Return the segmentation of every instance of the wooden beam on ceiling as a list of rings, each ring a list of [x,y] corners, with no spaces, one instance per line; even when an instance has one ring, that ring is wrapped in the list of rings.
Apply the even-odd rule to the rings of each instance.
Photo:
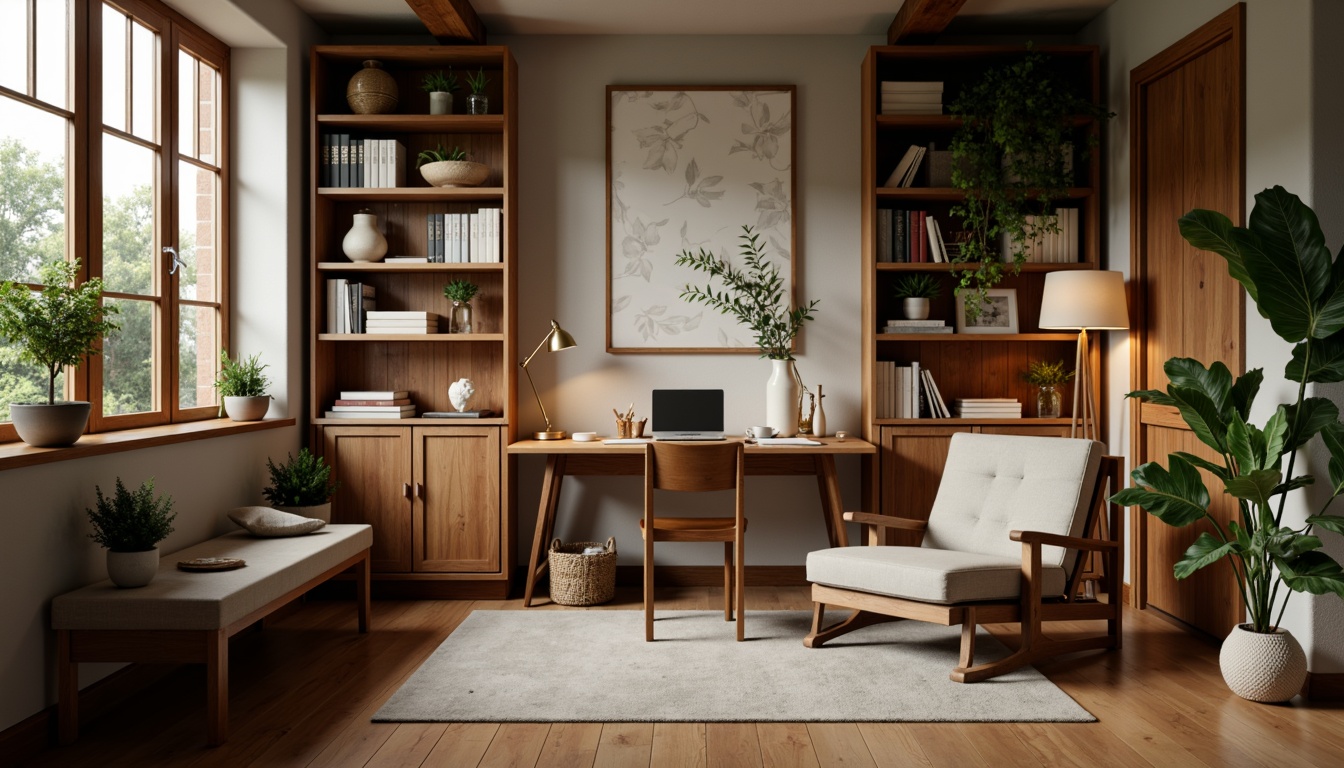
[[[474,9],[469,0],[406,0],[408,5],[424,24],[430,33],[441,43],[455,43],[484,44],[486,40],[486,29]]]
[[[926,41],[942,33],[964,5],[967,0],[905,0],[888,29],[888,43],[893,44]]]

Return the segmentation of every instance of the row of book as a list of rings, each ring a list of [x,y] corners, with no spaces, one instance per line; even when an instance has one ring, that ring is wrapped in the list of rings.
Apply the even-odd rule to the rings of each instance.
[[[951,334],[955,329],[947,325],[945,320],[911,320],[901,319],[899,320],[887,320],[881,332],[885,334],[901,334],[912,333],[935,334]]]
[[[880,114],[887,115],[910,114],[929,114],[940,115],[943,111],[942,97],[945,83],[939,81],[882,81],[880,87]]]
[[[911,144],[883,185],[888,188],[912,187],[918,176],[918,172],[925,157],[930,152],[928,148]]]
[[[414,418],[416,414],[416,407],[410,399],[408,391],[393,390],[381,391],[341,391],[338,398],[330,409],[325,412],[325,418],[348,419],[395,419]]]
[[[326,282],[326,333],[338,334],[365,333],[366,313],[375,307],[376,289],[371,285],[342,278],[329,278]]]
[[[425,335],[438,333],[440,315],[432,312],[420,311],[395,311],[389,310],[381,311],[375,310],[366,312],[365,332],[371,334],[418,334]]]
[[[955,413],[958,418],[977,418],[981,419],[1000,418],[1022,418],[1022,403],[1016,399],[1008,398],[959,398],[954,401]]]
[[[322,138],[319,187],[367,188],[392,188],[405,186],[406,150],[403,144],[394,140],[352,138],[349,134],[324,134]]]
[[[1073,263],[1079,261],[1079,245],[1080,239],[1079,208],[1060,208],[1055,210],[1056,225],[1059,231],[1043,233],[1041,237],[1025,245],[1026,261],[1030,263]],[[1010,261],[1013,249],[1008,246],[1012,244],[1004,234],[1004,261]],[[1026,216],[1028,227],[1034,226],[1042,217],[1031,215]]]
[[[943,236],[940,223],[925,211],[912,211],[882,208],[877,211],[876,259],[880,263],[944,263],[960,254],[960,245],[956,243],[948,244]]]
[[[942,399],[928,370],[922,370],[918,362],[901,364],[891,361],[878,361],[876,371],[876,417],[882,419],[891,418],[900,419],[923,418],[925,413],[934,419]]]
[[[502,261],[503,229],[502,208],[480,208],[476,213],[462,213],[427,214],[426,219],[427,247],[427,261],[434,263],[497,263]]]

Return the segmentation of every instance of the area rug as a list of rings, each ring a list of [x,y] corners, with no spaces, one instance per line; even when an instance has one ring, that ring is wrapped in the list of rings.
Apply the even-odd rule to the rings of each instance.
[[[746,613],[747,642],[735,643],[733,626],[714,611],[659,611],[655,625],[655,643],[644,642],[642,611],[618,610],[476,611],[467,617],[372,718],[378,722],[1092,722],[1096,719],[1032,667],[977,684],[955,684],[947,678],[958,659],[959,629],[902,620],[862,629],[813,650],[801,643],[810,626],[810,613],[799,611],[756,611]],[[977,662],[1007,655],[1005,647],[982,630],[977,640]]]

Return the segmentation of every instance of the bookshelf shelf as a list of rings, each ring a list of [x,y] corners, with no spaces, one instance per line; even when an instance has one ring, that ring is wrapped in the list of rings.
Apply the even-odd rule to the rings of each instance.
[[[320,417],[313,420],[314,425],[341,426],[375,426],[390,427],[429,426],[451,427],[464,426],[501,426],[507,423],[506,419],[496,417],[488,418],[425,418],[421,417],[400,419],[355,418],[340,418]]]
[[[317,116],[316,122],[320,127],[336,130],[363,130],[381,132],[443,133],[447,134],[470,133],[502,133],[504,129],[504,119],[502,115],[369,115],[326,114]]]
[[[878,199],[915,201],[959,201],[965,199],[965,194],[961,189],[941,187],[877,187],[875,193]],[[1084,199],[1092,196],[1093,190],[1087,187],[1075,187],[1067,189],[1066,200],[1075,200]]]
[[[501,187],[450,188],[423,187],[364,188],[322,187],[317,190],[317,197],[336,201],[399,202],[472,202],[499,201],[503,199],[505,192]]]
[[[499,342],[504,340],[504,333],[489,334],[467,334],[447,333],[425,334],[386,334],[370,333],[348,334],[332,334],[322,333],[317,336],[319,341],[376,343],[374,342],[443,342],[460,343],[483,342]]]
[[[979,265],[975,263],[898,263],[887,262],[875,264],[875,269],[879,272],[944,272],[965,271],[978,269]],[[1057,263],[1043,263],[1029,262],[1021,265],[1020,272],[1029,273],[1091,269],[1095,268],[1092,264],[1085,262]]]
[[[876,423],[881,426],[897,427],[902,426],[946,426],[953,427],[970,425],[1040,427],[1066,427],[1070,425],[1070,420],[1066,418],[1033,418],[1029,417],[1000,419],[982,419],[953,417],[936,419],[925,418],[917,419],[877,419]]]
[[[322,262],[317,265],[319,272],[366,273],[473,272],[502,272],[506,266],[502,263],[414,263]]]
[[[882,334],[875,334],[875,339],[880,342],[970,342],[974,343],[1013,342],[1076,342],[1077,333],[1030,333],[1008,334],[974,334],[956,333],[946,334],[924,333]]]

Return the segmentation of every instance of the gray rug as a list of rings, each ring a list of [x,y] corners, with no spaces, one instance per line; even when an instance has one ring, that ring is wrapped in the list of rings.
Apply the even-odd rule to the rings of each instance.
[[[714,611],[659,611],[655,625],[656,643],[643,641],[643,611],[631,610],[474,611],[372,718],[380,722],[1092,722],[1096,719],[1032,667],[977,684],[955,684],[947,678],[958,657],[959,629],[902,620],[859,630],[817,649],[805,649],[801,642],[810,627],[810,613],[799,611],[748,611],[746,643],[735,643],[733,626]],[[977,645],[977,662],[1007,655],[1005,647],[981,629]]]

